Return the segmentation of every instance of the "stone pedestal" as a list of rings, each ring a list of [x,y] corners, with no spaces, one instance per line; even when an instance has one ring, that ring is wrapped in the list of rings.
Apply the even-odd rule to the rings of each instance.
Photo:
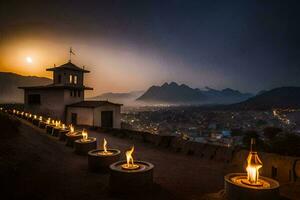
[[[97,143],[96,138],[88,138],[88,140],[86,141],[82,141],[82,139],[79,139],[74,142],[75,153],[79,155],[87,155],[89,151],[93,150],[97,148]]]
[[[54,127],[52,131],[52,136],[57,137],[59,136],[60,131],[66,131],[64,130],[63,130],[59,127]],[[67,130],[67,132],[68,132],[68,131]]]
[[[97,149],[88,152],[88,162],[89,170],[95,172],[108,172],[109,170],[109,166],[114,163],[120,160],[120,150],[114,149],[109,149],[108,151],[113,153],[111,155],[107,155],[99,154],[99,152],[103,152],[103,149]]]
[[[233,173],[225,176],[225,196],[227,200],[268,200],[266,199],[278,200],[280,199],[279,190],[279,183],[276,181],[272,179],[265,177],[260,176],[260,178],[270,184],[270,186],[268,187],[257,187],[244,184],[241,184],[234,181],[235,177],[240,177],[242,176],[247,177],[247,174],[243,173]]]
[[[38,126],[39,126],[39,119],[33,119],[32,121],[33,125]]]
[[[46,133],[50,135],[52,135],[52,131],[54,127],[53,125],[46,125]]]
[[[45,129],[47,124],[45,123],[47,122],[39,121],[39,123],[38,127],[42,129]]]
[[[60,141],[66,141],[66,134],[69,133],[69,130],[60,130],[59,135],[58,136]]]
[[[76,133],[74,134],[66,134],[66,146],[73,147],[74,145],[75,140],[82,139],[82,135],[80,133]]]
[[[142,161],[135,161],[135,164],[137,164],[142,167],[138,168],[140,169],[132,170],[124,170],[121,166],[127,162],[125,161],[120,161],[110,165],[110,177],[109,184],[111,193],[121,195],[135,195],[151,192],[153,185],[153,172],[154,166],[150,163]]]

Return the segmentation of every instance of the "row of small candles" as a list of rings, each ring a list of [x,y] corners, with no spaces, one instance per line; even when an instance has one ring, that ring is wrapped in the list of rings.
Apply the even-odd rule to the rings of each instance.
[[[134,146],[132,146],[131,149],[125,152],[126,158],[126,163],[122,165],[122,168],[127,170],[131,170],[138,169],[139,165],[134,163],[134,160],[132,155],[134,151]],[[45,119],[41,116],[38,117],[37,115],[27,112],[22,111],[22,112],[15,109],[12,110],[13,114],[24,116],[28,118],[31,118],[37,120],[37,119],[41,122]],[[50,118],[46,118],[48,119],[45,121],[47,125],[51,125],[55,127],[60,129],[65,130],[67,129],[66,125],[59,120],[55,120]],[[114,154],[114,152],[107,149],[107,141],[104,137],[103,142],[103,150],[96,153],[99,155],[102,156],[110,156]],[[81,142],[84,143],[88,142],[92,139],[88,137],[88,133],[84,128],[81,132],[81,136],[82,136]],[[69,133],[70,135],[75,134],[79,134],[75,130],[74,126],[72,124],[68,126]],[[0,107],[0,111],[4,110]]]
[[[247,180],[242,182],[252,185],[260,185],[259,178],[259,170],[262,166],[262,163],[258,156],[256,152],[252,150],[252,145],[254,144],[254,140],[251,140],[251,149],[248,156],[247,161],[247,165],[246,169],[247,173]],[[134,145],[130,150],[126,151],[125,156],[126,154],[126,164],[122,165],[122,168],[127,169],[137,169],[139,166],[135,164],[132,155],[134,151]],[[48,125],[52,125],[63,130],[66,130],[66,125],[60,122],[62,121],[58,120],[54,120],[50,118],[49,117],[46,121],[47,126]],[[30,113],[18,111],[18,110],[13,109],[13,114],[19,114],[26,117],[36,119],[38,118],[40,122],[41,121],[44,120],[42,116],[37,117],[37,115],[34,115]],[[113,154],[113,152],[108,150],[107,147],[107,142],[105,138],[103,141],[103,151],[99,151],[98,154],[104,156],[108,156]],[[88,138],[88,133],[84,128],[81,132],[82,137],[81,142],[89,142],[90,140],[89,136]],[[72,124],[69,127],[69,134],[79,134],[75,132],[74,125],[73,127]],[[1,112],[4,108],[0,108]]]

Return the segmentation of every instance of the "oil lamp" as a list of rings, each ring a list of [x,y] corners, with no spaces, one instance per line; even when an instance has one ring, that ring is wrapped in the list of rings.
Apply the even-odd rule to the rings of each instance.
[[[82,133],[82,138],[74,141],[75,153],[81,155],[87,155],[89,151],[90,151],[97,148],[97,142],[95,137],[88,137],[88,132],[84,129],[83,128],[81,135]]]
[[[62,123],[61,128],[59,131],[58,136],[60,141],[65,141],[66,137],[66,134],[70,132],[71,130],[69,128],[68,129],[64,123],[63,125]],[[73,127],[73,131],[74,133],[74,129]]]
[[[117,194],[128,195],[144,194],[144,193],[152,190],[153,182],[153,171],[154,167],[151,163],[143,161],[134,161],[132,155],[134,151],[134,146],[132,146],[130,150],[126,151],[125,156],[126,154],[126,160],[117,162],[110,165],[110,190]]]
[[[50,124],[51,119],[49,118],[45,121],[43,121],[43,117],[41,115],[39,118],[39,122],[38,127],[44,129],[45,129],[47,125],[51,125]]]
[[[39,118],[38,120],[37,115],[33,115],[32,123],[36,126],[39,126]]]
[[[59,133],[62,132],[66,133],[69,131],[67,130],[66,129],[64,124],[61,124],[61,121],[56,121],[55,123],[55,127],[53,127],[52,132],[52,136],[57,137],[61,134]]]
[[[248,156],[246,160],[247,161],[246,170],[247,174],[241,173],[235,173],[229,174],[224,177],[225,181],[225,195],[227,199],[234,200],[242,199],[248,200],[253,199],[257,200],[270,199],[279,199],[279,183],[271,178],[260,176],[259,171],[263,166],[263,164],[254,148],[255,140],[251,138],[251,145],[250,150]]]
[[[56,128],[57,122],[58,124],[57,120],[51,120],[51,123],[47,124],[46,127],[46,133],[50,135],[52,135],[52,133],[55,126]]]
[[[77,131],[75,131],[75,129],[71,124],[70,126],[70,130],[69,132],[65,134],[65,138],[62,134],[61,138],[62,136],[61,140],[65,139],[66,141],[66,146],[72,147],[74,146],[74,142],[79,139],[83,139],[81,138],[83,137],[81,132]]]
[[[109,166],[113,163],[119,161],[120,157],[120,150],[116,149],[108,149],[107,146],[107,142],[105,138],[103,140],[103,149],[98,149],[92,150],[88,152],[88,162],[89,170],[93,171],[106,172],[109,170]]]

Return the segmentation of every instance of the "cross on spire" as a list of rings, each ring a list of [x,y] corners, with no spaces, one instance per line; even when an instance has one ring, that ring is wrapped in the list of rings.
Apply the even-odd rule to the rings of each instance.
[[[71,62],[72,53],[74,56],[75,54],[72,49],[72,47],[70,47],[69,52],[69,62]]]

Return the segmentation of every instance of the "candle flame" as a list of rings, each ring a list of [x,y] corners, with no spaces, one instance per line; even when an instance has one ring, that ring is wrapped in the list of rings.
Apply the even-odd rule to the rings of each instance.
[[[37,119],[37,117],[38,116],[34,115],[34,119]]]
[[[75,131],[73,126],[72,125],[71,123],[70,128],[70,133],[73,134],[74,132]]]
[[[41,120],[43,119],[41,115],[39,118],[39,121],[43,121]]]
[[[247,165],[246,169],[247,173],[247,177],[250,184],[258,184],[259,182],[259,169],[263,166],[261,161],[259,157],[258,156],[257,152],[253,151],[252,150],[252,146],[255,142],[254,139],[251,139],[251,149],[247,158]]]
[[[135,170],[139,168],[140,167],[139,165],[134,163],[134,158],[133,160],[132,154],[134,151],[134,146],[132,146],[130,150],[126,151],[126,163],[124,164],[122,164],[122,168],[124,169],[131,170]]]
[[[84,141],[87,141],[88,139],[88,134],[86,130],[84,128],[82,131],[82,138],[83,136],[82,140]]]
[[[105,138],[104,137],[103,145],[103,149],[106,154],[107,152],[107,142]]]

